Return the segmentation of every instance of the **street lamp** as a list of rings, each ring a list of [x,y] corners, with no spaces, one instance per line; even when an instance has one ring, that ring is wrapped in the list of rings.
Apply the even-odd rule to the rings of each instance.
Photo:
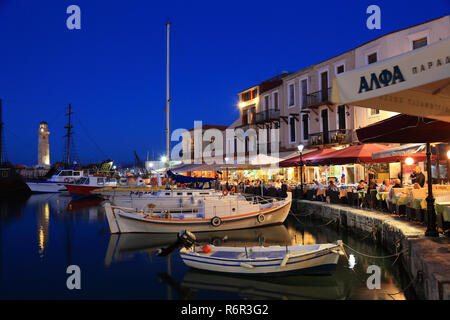
[[[227,173],[226,172],[227,178],[227,188],[228,186],[228,167],[225,167],[225,169]],[[229,161],[228,157],[225,157],[225,164],[228,164],[228,159]]]
[[[302,199],[304,195],[303,182],[303,166],[302,153],[305,145],[301,144],[297,146],[300,154],[300,163],[299,161],[300,168],[300,173],[301,191],[301,197]]]

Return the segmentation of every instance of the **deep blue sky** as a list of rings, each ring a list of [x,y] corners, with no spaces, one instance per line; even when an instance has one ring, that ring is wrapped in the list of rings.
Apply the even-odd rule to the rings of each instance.
[[[61,161],[64,147],[63,137],[68,103],[72,103],[75,114],[75,143],[82,163],[101,160],[109,157],[119,162],[132,162],[135,149],[143,159],[148,151],[158,157],[165,152],[165,23],[169,18],[172,23],[171,42],[171,122],[172,128],[193,128],[193,120],[202,120],[206,124],[230,125],[238,116],[236,93],[283,71],[294,72],[339,54],[384,34],[448,14],[450,10],[450,0],[408,1],[216,1],[129,1],[61,0],[47,1],[0,0],[0,96],[3,100],[4,132],[8,159],[16,164],[35,164],[37,160],[37,129],[40,121],[47,121],[50,127],[51,161]],[[66,9],[71,3],[81,7],[81,30],[67,30],[66,25]],[[381,7],[381,30],[366,29],[366,7],[374,3]]]

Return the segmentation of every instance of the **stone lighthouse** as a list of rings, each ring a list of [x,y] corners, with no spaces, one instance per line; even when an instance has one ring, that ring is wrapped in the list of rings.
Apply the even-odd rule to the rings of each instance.
[[[50,165],[49,141],[49,136],[50,132],[48,130],[48,124],[44,121],[40,123],[38,134],[38,165],[40,166],[44,166],[49,167]]]

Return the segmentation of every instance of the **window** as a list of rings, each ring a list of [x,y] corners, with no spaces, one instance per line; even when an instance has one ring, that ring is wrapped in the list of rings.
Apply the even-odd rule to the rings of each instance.
[[[289,101],[288,106],[293,106],[295,103],[295,89],[294,84],[290,84],[289,87]]]
[[[250,124],[253,124],[255,122],[256,112],[256,107],[252,107],[250,110]]]
[[[426,46],[428,44],[427,41],[427,37],[425,37],[415,40],[412,41],[412,48],[413,50]]]
[[[336,69],[336,73],[339,74],[344,72],[345,71],[344,69],[344,65],[339,65]]]
[[[303,132],[303,140],[308,140],[309,138],[309,129],[308,116],[309,115],[305,114],[302,116]]]
[[[303,79],[302,81],[301,79],[301,106],[304,107],[307,105],[307,89],[308,91],[307,84],[307,79]]]
[[[270,106],[270,102],[269,97],[268,95],[264,97],[265,105],[265,109],[268,110]]]
[[[338,128],[344,130],[342,129],[346,129],[346,116],[345,105],[338,107]]]
[[[244,125],[248,124],[248,110],[244,110],[243,112],[242,121],[242,125]]]
[[[378,109],[374,109],[370,108],[369,111],[369,115],[376,115],[380,114],[380,110]]]
[[[370,64],[377,62],[377,53],[375,52],[373,53],[368,55],[367,58],[367,63]]]
[[[275,92],[273,98],[274,109],[277,110],[279,109],[278,98],[278,92]]]
[[[290,117],[289,121],[290,131],[290,142],[295,142],[296,139],[295,134],[295,119],[294,117]]]

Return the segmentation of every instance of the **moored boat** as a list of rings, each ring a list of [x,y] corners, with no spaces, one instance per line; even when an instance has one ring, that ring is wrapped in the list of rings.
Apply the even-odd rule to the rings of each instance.
[[[330,274],[334,272],[339,258],[342,242],[338,240],[336,243],[325,244],[303,245],[256,247],[217,247],[212,245],[208,245],[203,247],[193,246],[189,248],[184,247],[180,251],[180,255],[183,261],[187,266],[198,269],[224,273],[254,275],[275,275],[298,274]]]
[[[247,198],[239,195],[231,197],[211,197],[198,200],[198,206],[190,210],[179,208],[160,210],[152,206],[144,210],[140,210],[113,206],[107,201],[104,206],[111,233],[144,232],[160,232],[164,233],[179,232],[186,230],[196,232],[242,229],[273,224],[283,223],[289,213],[292,199],[292,195],[289,191],[287,198],[274,198],[266,199],[256,196]]]
[[[88,175],[90,176],[80,178],[76,183],[63,185],[66,187],[70,194],[75,195],[93,195],[92,191],[107,187],[117,186],[117,180],[114,178],[108,177],[101,175]]]
[[[30,189],[34,193],[56,193],[60,192],[67,191],[67,189],[64,184],[74,183],[80,179],[83,175],[83,171],[79,170],[67,169],[63,169],[59,168],[51,177],[45,180],[26,181],[26,183]]]

